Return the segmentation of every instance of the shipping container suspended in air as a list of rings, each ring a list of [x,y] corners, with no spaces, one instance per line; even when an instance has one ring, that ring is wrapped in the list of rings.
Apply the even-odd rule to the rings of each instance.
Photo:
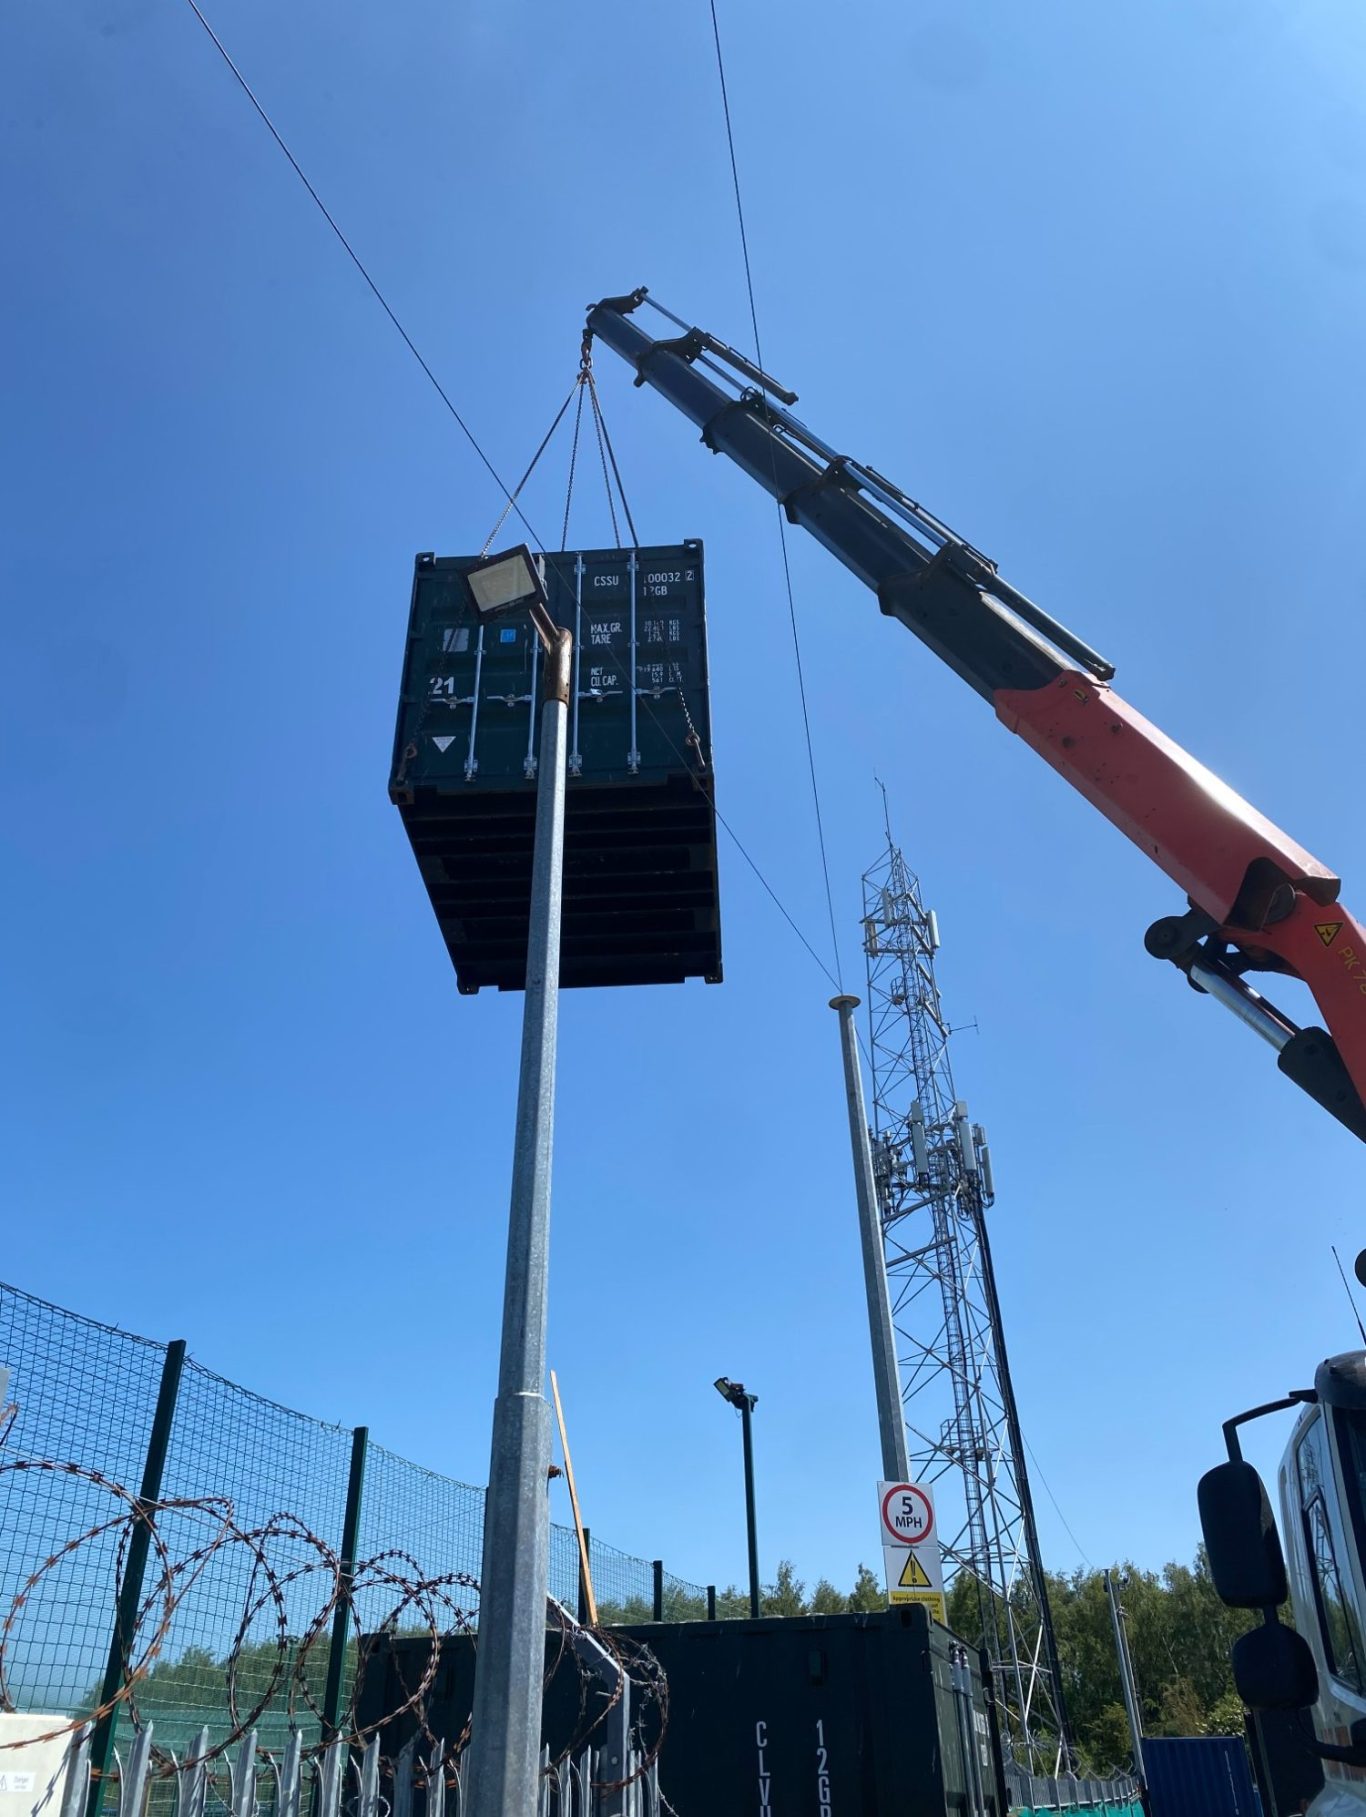
[[[549,613],[574,633],[566,808],[561,970],[562,986],[720,981],[722,973],[702,544],[690,541],[675,546],[556,553],[544,556]],[[479,625],[462,577],[479,557],[420,554],[417,559],[389,797],[397,804],[462,991],[524,988],[541,690],[542,647],[526,613]]]

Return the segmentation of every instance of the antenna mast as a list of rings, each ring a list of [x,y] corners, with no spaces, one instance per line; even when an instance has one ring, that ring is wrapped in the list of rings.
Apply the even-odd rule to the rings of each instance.
[[[870,1135],[883,1232],[885,1265],[900,1362],[904,1418],[912,1476],[936,1485],[948,1588],[965,1575],[975,1586],[974,1611],[1008,1718],[1009,1743],[1021,1764],[1037,1771],[1049,1753],[1066,1769],[1073,1750],[985,1219],[995,1197],[992,1163],[984,1132],[957,1095],[949,1055],[951,1032],[934,975],[939,926],[888,827],[886,854],[863,877],[863,923],[873,1098]]]

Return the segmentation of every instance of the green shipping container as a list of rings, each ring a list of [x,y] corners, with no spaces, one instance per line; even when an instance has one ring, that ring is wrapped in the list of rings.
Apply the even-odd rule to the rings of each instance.
[[[640,1746],[657,1754],[662,1807],[682,1817],[1008,1817],[996,1713],[980,1661],[918,1607],[862,1614],[606,1626],[602,1638],[627,1642],[627,1660],[647,1646],[667,1682],[667,1713],[655,1699],[632,1694]],[[466,1734],[472,1705],[477,1639],[472,1635],[443,1635],[435,1664],[431,1640],[385,1633],[362,1638],[357,1722],[367,1732],[379,1732],[382,1755],[391,1760],[416,1735],[419,1748]],[[548,1636],[541,1736],[555,1759],[601,1741],[605,1694],[581,1675],[559,1633]],[[429,1683],[420,1718],[412,1708],[414,1686]]]
[[[701,542],[673,546],[555,553],[544,556],[549,614],[575,634],[566,809],[561,986],[721,981],[721,955],[714,797]],[[389,793],[401,816],[463,992],[524,988],[541,687],[541,645],[526,613],[479,625],[462,577],[479,557],[417,556]]]

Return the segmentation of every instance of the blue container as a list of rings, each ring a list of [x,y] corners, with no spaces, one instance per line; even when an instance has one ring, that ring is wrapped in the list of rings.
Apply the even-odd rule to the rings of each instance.
[[[1253,1782],[1246,1746],[1242,1738],[1213,1736],[1196,1738],[1145,1738],[1143,1745],[1152,1817],[1261,1817],[1261,1807]]]

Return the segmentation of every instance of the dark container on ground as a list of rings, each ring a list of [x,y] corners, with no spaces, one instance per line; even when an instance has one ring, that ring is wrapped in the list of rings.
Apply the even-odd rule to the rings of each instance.
[[[1143,1748],[1152,1817],[1261,1817],[1261,1807],[1254,1788],[1246,1746],[1238,1736],[1209,1736],[1194,1738],[1144,1738]]]
[[[606,1630],[653,1651],[668,1680],[668,1718],[659,1753],[659,1786],[678,1817],[779,1817],[954,1817],[982,1808],[989,1817],[1005,1817],[1007,1806],[999,1772],[999,1747],[978,1661],[918,1606],[868,1614],[639,1625]],[[382,1635],[365,1639],[358,1716],[361,1726],[380,1725],[382,1752],[391,1758],[416,1729],[416,1714],[385,1721],[422,1682],[431,1658],[431,1641]],[[445,1640],[428,1701],[426,1724],[432,1734],[449,1739],[463,1733],[472,1702],[475,1643],[463,1636]],[[556,1634],[550,1642],[543,1736],[554,1757],[583,1735],[582,1680]],[[660,1730],[653,1710],[645,1721],[646,1741],[653,1744]],[[970,1663],[955,1667],[954,1651]]]
[[[566,812],[561,974],[562,986],[720,981],[721,955],[702,544],[691,540],[676,546],[557,553],[543,557],[551,617],[575,632]],[[540,643],[525,612],[479,627],[461,577],[478,557],[417,556],[389,793],[399,810],[463,992],[524,988],[542,669]]]

